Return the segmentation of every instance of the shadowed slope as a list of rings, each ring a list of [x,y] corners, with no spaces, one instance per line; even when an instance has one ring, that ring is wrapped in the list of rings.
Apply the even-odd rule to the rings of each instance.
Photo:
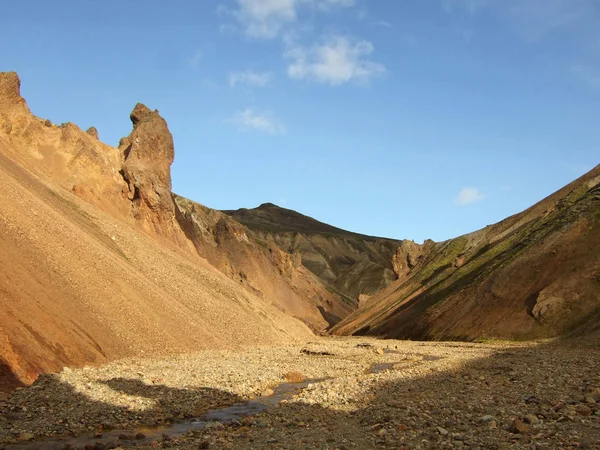
[[[525,211],[479,231],[438,244],[430,243],[429,248],[414,268],[361,309],[336,326],[333,332],[343,334],[371,334],[389,337],[423,339],[472,339],[488,337],[528,338],[560,335],[589,322],[598,322],[600,301],[600,165],[587,174]]]

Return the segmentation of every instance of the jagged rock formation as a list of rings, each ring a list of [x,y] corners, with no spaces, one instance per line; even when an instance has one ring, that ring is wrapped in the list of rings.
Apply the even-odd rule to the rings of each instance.
[[[550,337],[585,329],[586,333],[600,328],[600,165],[590,172],[527,210],[479,231],[441,243],[428,242],[420,249],[399,250],[396,264],[404,273],[399,279],[334,328],[333,332],[341,334],[370,334],[396,338],[429,339],[527,338]]]
[[[415,244],[407,241],[399,241],[362,235],[337,228],[326,224],[292,210],[279,207],[270,203],[266,203],[254,209],[242,209],[224,212],[248,227],[264,240],[275,244],[287,252],[300,255],[302,264],[320,278],[324,283],[345,296],[348,302],[356,305],[360,294],[371,295],[386,287],[396,279],[395,264],[400,268],[401,263],[395,252],[419,247]],[[412,250],[411,258],[415,258],[419,250]]]
[[[184,245],[185,239],[177,223],[175,215],[175,207],[171,191],[172,185],[171,181],[170,168],[174,160],[174,150],[173,139],[166,122],[160,115],[157,110],[153,111],[139,102],[134,108],[130,115],[133,126],[132,134],[121,139],[119,147],[123,160],[121,173],[128,187],[127,197],[131,202],[131,215],[146,229],[168,237]]]

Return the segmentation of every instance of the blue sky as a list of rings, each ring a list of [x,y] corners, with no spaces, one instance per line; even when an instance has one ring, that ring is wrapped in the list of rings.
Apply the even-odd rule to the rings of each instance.
[[[528,207],[600,163],[600,8],[598,0],[260,0],[186,1],[80,0],[46,1],[25,0],[4,4],[0,18],[0,70],[16,70],[22,79],[22,92],[34,114],[57,123],[71,121],[83,128],[97,126],[102,141],[114,145],[131,130],[128,114],[138,100],[162,112],[175,138],[176,159],[172,169],[174,191],[215,209],[233,209],[271,202],[300,211],[328,223],[362,233],[399,238],[442,240],[475,230]]]

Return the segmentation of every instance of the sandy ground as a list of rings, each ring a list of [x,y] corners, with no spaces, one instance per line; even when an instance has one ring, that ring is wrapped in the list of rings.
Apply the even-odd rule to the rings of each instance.
[[[360,338],[320,338],[304,345],[259,348],[241,351],[211,351],[160,359],[126,359],[96,368],[89,367],[41,377],[32,387],[18,390],[0,402],[0,448],[66,448],[71,436],[83,436],[73,447],[102,449],[119,447],[156,448],[332,448],[483,448],[600,448],[600,349],[551,342],[470,344],[447,342],[431,343]],[[253,415],[230,418],[225,423],[205,418],[201,426],[188,424],[191,419],[254,398],[272,400],[272,406]],[[273,394],[286,379],[293,381],[309,380],[284,395]]]

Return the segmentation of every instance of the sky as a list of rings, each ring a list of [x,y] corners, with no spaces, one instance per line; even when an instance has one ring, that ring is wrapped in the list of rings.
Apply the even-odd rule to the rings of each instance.
[[[17,71],[22,81],[21,91],[33,113],[56,123],[73,122],[84,129],[95,125],[103,142],[114,145],[131,131],[129,113],[138,101],[160,111],[174,136],[176,157],[172,169],[173,191],[215,209],[253,208],[268,201],[301,212],[327,223],[356,232],[393,238],[440,241],[476,230],[527,208],[600,163],[600,0],[138,0],[23,0],[4,4],[0,18],[0,71]]]

